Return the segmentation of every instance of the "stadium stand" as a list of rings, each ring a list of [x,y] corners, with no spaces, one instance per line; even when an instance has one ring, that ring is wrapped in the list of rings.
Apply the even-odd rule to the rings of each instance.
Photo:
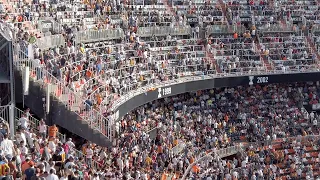
[[[153,1],[138,0],[132,1],[117,0],[113,1],[14,1],[0,0],[1,31],[9,33],[14,43],[14,63],[17,70],[23,70],[25,66],[29,67],[32,80],[44,86],[51,83],[52,95],[91,128],[97,131],[112,143],[112,147],[106,148],[88,142],[83,145],[83,153],[75,149],[74,143],[58,133],[58,137],[52,140],[50,133],[41,140],[42,134],[37,132],[40,123],[26,112],[16,117],[21,122],[30,122],[29,126],[20,125],[15,141],[22,148],[16,148],[17,152],[21,151],[23,159],[14,163],[16,169],[11,167],[7,173],[15,178],[19,175],[30,175],[23,167],[30,166],[35,175],[40,178],[55,178],[56,174],[64,178],[83,179],[214,179],[218,178],[233,179],[262,179],[266,178],[283,179],[299,178],[314,179],[319,176],[319,149],[317,116],[311,115],[302,107],[303,103],[317,104],[319,97],[319,84],[312,83],[298,84],[284,84],[214,89],[179,95],[155,101],[137,108],[118,120],[113,110],[127,95],[144,88],[153,91],[158,84],[195,77],[222,77],[270,73],[310,72],[319,70],[318,2],[301,0],[295,1],[245,1],[213,0],[179,1],[175,0]],[[52,165],[52,158],[58,156],[62,159]],[[51,132],[55,135],[56,128],[52,127]],[[23,136],[29,136],[28,144]],[[35,170],[33,164],[28,159],[36,162]],[[235,159],[226,159],[232,155]],[[57,172],[49,170],[53,167]]]

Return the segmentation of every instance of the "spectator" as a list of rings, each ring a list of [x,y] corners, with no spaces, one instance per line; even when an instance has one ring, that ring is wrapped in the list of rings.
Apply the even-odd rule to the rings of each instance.
[[[44,140],[45,139],[46,139],[47,130],[47,126],[42,118],[40,121],[39,128],[39,132]]]
[[[31,180],[32,178],[32,177],[36,176],[36,170],[34,166],[35,165],[34,162],[30,161],[28,163],[29,167],[24,171],[25,177],[26,180]]]
[[[9,161],[12,158],[15,152],[14,149],[14,145],[11,139],[10,141],[8,138],[8,135],[4,135],[4,139],[1,143],[1,145],[2,155],[5,156]]]
[[[55,170],[54,169],[50,169],[50,173],[46,178],[46,180],[59,180],[58,176],[55,174]]]
[[[21,118],[19,120],[19,124],[21,128],[28,129],[29,123],[29,122],[28,118],[26,114],[23,114]]]
[[[57,133],[58,131],[58,129],[55,124],[52,126],[50,126],[48,132],[49,130],[49,138],[54,138],[52,139],[56,138]]]

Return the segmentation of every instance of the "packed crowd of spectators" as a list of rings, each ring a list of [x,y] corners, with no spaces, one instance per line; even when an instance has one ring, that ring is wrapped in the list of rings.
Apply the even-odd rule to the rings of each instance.
[[[175,97],[167,98],[143,106],[132,112],[121,121],[119,132],[120,131],[124,140],[128,138],[134,140],[134,146],[142,151],[145,148],[150,149],[154,143],[163,150],[159,157],[155,154],[155,159],[160,158],[164,156],[166,160],[170,159],[170,151],[166,148],[172,146],[173,139],[179,137],[180,141],[184,142],[186,148],[182,150],[178,160],[182,161],[171,168],[170,161],[165,174],[172,174],[174,168],[174,176],[178,176],[177,171],[181,175],[190,163],[194,162],[202,153],[213,149],[218,149],[246,142],[274,141],[283,138],[317,134],[317,128],[313,128],[309,129],[310,125],[317,126],[317,120],[314,115],[310,115],[302,106],[306,103],[316,103],[319,95],[319,85],[295,84],[297,85],[273,85],[261,87],[246,87],[215,89],[201,92],[183,94]],[[146,131],[154,129],[156,126],[159,131],[158,137],[153,141],[147,139]],[[161,165],[162,160],[153,162],[157,164],[151,170],[165,169]],[[199,178],[203,171],[194,174],[195,179]],[[160,144],[158,138],[162,139]],[[177,160],[173,158],[173,163]]]
[[[221,5],[219,1],[214,1],[210,3],[202,1],[188,2],[173,1],[167,3],[176,5],[168,10],[164,2],[145,1],[144,2],[119,1],[88,2],[73,1],[71,5],[63,1],[49,3],[40,1],[10,2],[2,2],[2,20],[13,26],[13,36],[16,43],[14,48],[18,58],[23,58],[30,55],[35,58],[35,65],[46,70],[65,86],[71,89],[80,98],[87,102],[85,107],[82,102],[76,101],[77,111],[93,108],[99,110],[103,115],[110,108],[117,98],[127,92],[149,84],[189,76],[220,73],[241,73],[264,72],[269,65],[277,70],[306,70],[314,68],[317,57],[304,36],[293,37],[293,41],[301,40],[301,43],[282,41],[272,46],[266,43],[267,36],[273,40],[288,38],[286,34],[263,34],[259,41],[256,37],[260,29],[267,24],[251,15],[257,12],[266,19],[269,28],[275,26],[281,31],[282,21],[287,14],[277,12],[273,14],[268,13],[270,9],[277,6],[268,1],[261,1],[259,5],[251,1],[228,1]],[[247,26],[246,30],[235,28],[233,32],[231,27],[225,29],[227,34],[217,36],[211,32],[205,32],[210,36],[203,39],[203,29],[220,24],[224,25],[228,22],[234,27],[241,27],[241,23]],[[84,30],[99,30],[111,34],[109,39],[104,39],[97,42],[81,41],[81,36],[86,36],[93,31],[84,34]],[[41,47],[39,38],[50,34],[62,35],[53,37],[62,41],[52,47]],[[40,80],[49,81],[53,80],[37,70],[34,75]],[[244,12],[249,13],[251,19],[248,24],[247,15],[240,14]],[[32,52],[28,47],[30,43],[34,47]],[[48,21],[52,23],[49,27],[44,27]],[[305,7],[306,3],[295,3]],[[267,55],[266,60],[260,56]],[[281,2],[281,8],[286,2]],[[290,37],[296,33],[292,31]]]
[[[308,113],[302,105],[318,103],[320,93],[320,83],[297,83],[295,84],[276,84],[272,85],[214,89],[183,94],[159,100],[136,109],[122,119],[117,130],[119,137],[112,147],[106,148],[95,145],[88,142],[80,146],[82,154],[75,150],[75,143],[70,138],[66,141],[59,139],[57,126],[46,126],[42,119],[37,126],[30,121],[31,115],[27,109],[18,122],[18,130],[13,141],[8,138],[10,134],[8,126],[4,124],[1,132],[3,137],[1,144],[3,176],[31,179],[36,178],[56,179],[60,178],[77,179],[81,178],[88,179],[156,179],[168,177],[181,178],[188,166],[209,151],[213,151],[241,143],[245,149],[234,159],[209,158],[210,162],[198,164],[198,170],[192,172],[188,177],[196,179],[208,177],[221,176],[228,179],[232,176],[263,177],[293,176],[295,167],[302,170],[297,171],[297,176],[317,176],[318,139],[314,138],[319,132],[318,126],[319,116],[314,113]],[[291,162],[295,162],[296,166],[288,170]],[[274,153],[281,153],[286,161],[282,162],[280,155]],[[266,167],[270,167],[270,171]]]
[[[217,2],[174,2],[174,8],[166,8],[165,3],[144,1],[146,8],[130,1],[116,0],[90,3],[73,1],[69,4],[63,1],[53,3],[33,1],[34,2],[0,2],[1,27],[8,23],[13,30],[15,59],[33,56],[38,70],[32,73],[37,80],[52,81],[47,75],[39,71],[45,70],[80,97],[86,102],[86,106],[78,105],[83,109],[88,110],[93,107],[103,113],[107,112],[115,99],[129,91],[148,84],[161,82],[188,76],[225,73],[265,71],[266,63],[277,70],[308,69],[318,62],[315,52],[305,35],[289,28],[297,21],[301,29],[315,21],[312,14],[319,10],[308,7],[316,2],[297,1],[289,5],[284,1],[247,1],[227,1],[224,6]],[[243,142],[270,141],[288,137],[309,134],[316,134],[316,127],[301,127],[300,124],[312,124],[307,112],[302,108],[303,102],[317,102],[319,95],[319,84],[295,84],[293,85],[272,85],[268,86],[224,88],[184,94],[159,100],[141,107],[125,116],[118,124],[117,132],[121,136],[112,148],[99,147],[88,142],[82,146],[83,157],[75,152],[73,140],[62,142],[55,134],[57,130],[53,127],[51,134],[47,135],[45,126],[40,126],[38,134],[28,123],[29,113],[19,119],[21,123],[14,142],[8,139],[8,132],[3,134],[3,140],[1,144],[4,164],[8,164],[0,175],[11,175],[15,178],[32,177],[51,179],[79,179],[156,179],[168,176],[181,177],[188,165],[201,156],[205,151],[227,147]],[[250,157],[243,154],[237,161],[212,161],[213,169],[205,168],[191,174],[196,179],[213,174],[223,174],[237,176],[242,173],[249,177],[260,176],[260,172],[267,165],[261,157],[272,154],[272,148],[267,150],[259,157],[261,150],[249,146]],[[95,31],[115,32],[116,36],[96,42],[79,42],[77,35],[89,29]],[[49,34],[62,36],[62,42],[54,47],[44,48],[36,42]],[[246,26],[246,31],[227,28],[224,35],[209,31],[203,36],[205,28],[217,24],[228,25],[232,28]],[[260,165],[241,171],[232,171],[243,161],[247,164]],[[288,32],[258,34],[258,30],[269,29],[280,31],[282,26]],[[47,33],[42,31],[44,21],[55,22]],[[306,172],[309,176],[310,168],[303,167],[299,176]],[[273,174],[285,174],[279,169],[275,170],[271,167]],[[287,162],[302,161],[288,157]],[[286,149],[297,146],[287,143]],[[234,166],[225,168],[228,163]],[[293,153],[301,155],[300,150]],[[151,28],[151,32],[142,28]],[[314,145],[318,142],[306,142]],[[299,20],[294,15],[302,16]],[[55,92],[58,97],[61,92]],[[275,161],[268,164],[279,163]]]

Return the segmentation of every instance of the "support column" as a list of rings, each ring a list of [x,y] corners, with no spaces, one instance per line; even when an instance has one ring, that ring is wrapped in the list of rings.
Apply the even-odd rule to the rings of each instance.
[[[15,106],[12,102],[9,106],[9,120],[10,134],[10,138],[13,139],[15,134],[15,122],[14,124],[15,116]]]

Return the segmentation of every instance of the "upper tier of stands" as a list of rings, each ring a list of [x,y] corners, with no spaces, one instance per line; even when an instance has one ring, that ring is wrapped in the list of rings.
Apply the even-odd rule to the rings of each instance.
[[[1,30],[9,35],[14,43],[14,62],[16,67],[22,70],[24,66],[30,66],[30,75],[36,81],[43,84],[50,83],[53,94],[71,110],[75,112],[84,120],[89,122],[96,129],[110,139],[114,136],[111,127],[118,118],[114,108],[123,102],[123,95],[142,89],[152,89],[160,84],[202,76],[209,78],[234,75],[271,73],[283,73],[313,71],[318,71],[319,67],[318,41],[317,37],[318,29],[317,22],[319,5],[317,1],[266,1],[221,1],[216,0],[206,1],[168,1],[164,0],[152,1],[127,1],[123,0],[99,2],[91,4],[86,1],[73,1],[73,5],[62,2],[50,4],[42,0],[36,3],[29,1],[22,2],[0,0]]]

